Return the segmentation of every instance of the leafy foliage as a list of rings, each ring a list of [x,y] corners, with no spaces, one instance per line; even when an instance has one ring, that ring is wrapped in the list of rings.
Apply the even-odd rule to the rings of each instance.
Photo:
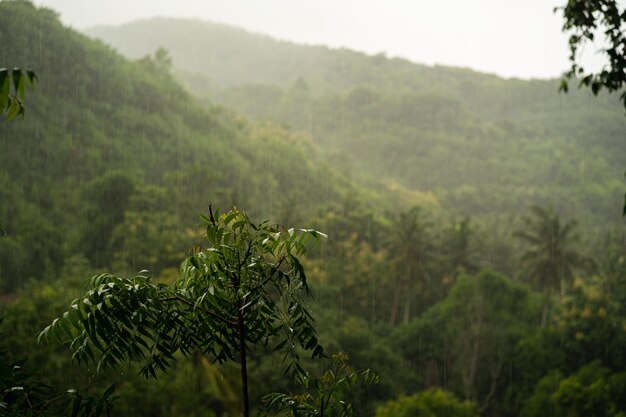
[[[569,40],[571,69],[565,75],[567,79],[580,78],[580,86],[587,86],[596,96],[603,88],[611,92],[622,91],[620,97],[626,109],[626,45],[626,9],[615,0],[568,0],[567,4],[562,8],[565,21],[563,30],[570,33]],[[593,43],[602,30],[603,43],[607,46],[600,51],[605,57],[606,62],[602,70],[595,73],[586,73],[585,69],[579,63],[578,51],[588,42]],[[568,83],[563,79],[559,90],[568,92]],[[626,195],[623,207],[623,216],[626,216]]]
[[[273,393],[264,397],[267,415],[281,415],[295,417],[324,417],[331,416],[348,417],[356,415],[355,408],[349,397],[350,391],[360,378],[363,384],[378,383],[378,376],[368,369],[355,371],[347,363],[347,356],[341,353],[332,356],[330,366],[319,378],[308,374],[298,375],[297,382],[304,388],[304,392],[293,394]]]
[[[414,372],[419,372],[427,378],[423,383],[425,389],[429,386],[444,386],[463,398],[477,403],[478,410],[482,413],[493,408],[501,394],[502,381],[508,378],[505,371],[511,363],[515,346],[530,329],[530,324],[538,313],[536,299],[525,287],[489,270],[484,270],[474,275],[461,275],[446,298],[431,308],[417,320],[394,331],[394,338],[403,355],[411,362]]]
[[[526,417],[544,416],[549,417],[562,417],[574,415],[583,415],[603,417],[620,416],[626,412],[623,401],[625,390],[626,374],[622,372],[612,374],[609,369],[600,367],[597,361],[581,367],[575,374],[565,378],[557,372],[550,373],[538,383],[534,393],[523,410],[521,416]]]
[[[246,352],[247,345],[267,345],[274,335],[281,338],[275,349],[287,348],[285,359],[291,359],[284,373],[291,371],[296,375],[306,374],[300,364],[296,346],[312,351],[312,357],[324,357],[324,351],[317,339],[312,317],[303,303],[301,292],[308,293],[306,276],[298,257],[306,252],[306,244],[325,235],[314,230],[293,230],[271,226],[266,222],[254,225],[245,213],[234,209],[222,215],[209,210],[209,217],[205,217],[208,247],[197,252],[182,263],[180,276],[172,286],[154,283],[142,272],[130,280],[107,274],[92,277],[90,284],[92,288],[85,296],[72,301],[72,308],[41,332],[40,339],[68,342],[78,362],[96,361],[99,368],[118,367],[127,362],[141,362],[143,375],[156,377],[157,370],[166,371],[172,364],[176,351],[188,357],[197,351],[217,362],[234,361],[240,363],[244,396],[244,415],[248,415]]]
[[[415,299],[417,294],[426,292],[428,288],[429,275],[433,262],[434,249],[430,232],[430,225],[418,208],[414,208],[406,212],[400,213],[393,219],[392,230],[392,236],[389,240],[390,252],[392,256],[391,262],[395,269],[396,281],[393,285],[396,290],[392,302],[392,308],[389,323],[394,326],[397,319],[402,295],[404,299],[404,322],[407,323],[410,319],[411,301]]]
[[[6,123],[18,116],[24,116],[26,107],[25,109],[24,103],[26,84],[33,87],[37,79],[35,72],[28,69],[26,70],[16,67],[10,71],[6,68],[0,68],[0,113],[6,113],[6,117],[3,123]]]
[[[595,96],[604,88],[610,92],[619,91],[626,85],[626,9],[614,0],[569,0],[562,9],[564,20],[563,30],[569,33],[569,43],[571,68],[566,74],[567,79],[571,79],[575,77],[580,79],[580,86],[585,86],[590,88]],[[606,59],[603,69],[595,73],[587,73],[579,62],[579,51],[587,44],[598,40],[601,35],[605,47],[600,51]],[[621,98],[626,109],[626,91],[622,91]],[[567,91],[567,82],[563,81],[561,89]]]
[[[533,216],[524,218],[524,228],[516,231],[514,235],[527,243],[528,248],[522,255],[522,260],[526,265],[526,272],[537,285],[547,291],[562,289],[573,277],[574,269],[589,266],[592,261],[576,250],[575,245],[579,240],[579,236],[576,232],[576,221],[571,220],[562,224],[559,215],[551,209],[545,209],[534,205],[531,209]]]
[[[6,351],[6,346],[0,346],[0,414],[5,417],[38,416],[44,417],[48,416],[69,415],[73,417],[99,417],[105,412],[107,416],[111,416],[112,403],[117,397],[113,395],[115,390],[115,385],[110,386],[101,396],[86,395],[74,389],[70,389],[61,393],[55,393],[53,389],[37,379],[38,375],[27,371],[23,368],[27,360],[20,360],[14,361],[10,360]],[[0,325],[4,319],[0,318]]]
[[[623,369],[626,365],[626,312],[619,296],[620,292],[612,290],[606,279],[595,276],[585,280],[577,279],[571,289],[564,295],[557,314],[555,326],[560,330],[563,343],[566,345],[564,350],[569,353],[572,363],[588,362],[597,361],[603,366],[613,369]]]
[[[461,401],[450,393],[438,388],[433,388],[410,396],[402,397],[396,400],[390,401],[377,410],[375,417],[410,417],[414,416],[435,417],[473,417],[478,416],[475,404],[469,401]]]

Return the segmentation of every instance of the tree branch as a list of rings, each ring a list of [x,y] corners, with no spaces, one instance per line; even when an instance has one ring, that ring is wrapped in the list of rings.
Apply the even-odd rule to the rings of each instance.
[[[235,328],[237,327],[237,323],[207,309],[202,309],[206,314],[218,320],[231,327]],[[191,307],[195,307],[195,304],[188,300],[179,296],[172,296],[174,297],[169,297],[158,300],[163,302],[167,301],[179,301]]]
[[[263,287],[264,286],[271,280],[273,276],[279,269],[286,257],[284,254],[280,259],[276,265],[274,270],[272,274],[271,274],[262,281],[260,282],[250,290],[253,292],[258,289]]]
[[[215,226],[216,224],[215,218],[213,213],[212,206],[213,205],[209,204],[209,219],[212,225]]]

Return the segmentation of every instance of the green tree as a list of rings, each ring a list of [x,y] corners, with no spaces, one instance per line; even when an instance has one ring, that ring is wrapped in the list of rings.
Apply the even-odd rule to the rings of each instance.
[[[532,396],[527,402],[521,413],[521,417],[567,417],[579,415],[598,417],[605,417],[624,416],[626,412],[624,397],[626,393],[626,372],[612,373],[610,369],[601,367],[599,362],[592,362],[580,368],[576,373],[565,378],[557,371],[551,372],[538,383]]]
[[[130,206],[131,199],[137,188],[137,182],[133,176],[124,170],[112,170],[91,180],[83,186],[82,198],[85,203],[81,206],[83,219],[79,246],[93,265],[101,267],[107,264],[111,257],[111,238],[116,225],[124,223],[125,212]]]
[[[325,235],[314,230],[294,230],[271,226],[266,222],[254,225],[244,212],[234,209],[222,215],[209,211],[209,216],[205,217],[208,248],[200,250],[182,263],[180,276],[172,286],[154,283],[143,272],[130,279],[104,274],[91,278],[92,289],[72,303],[72,308],[42,331],[39,338],[69,342],[78,362],[96,361],[99,368],[118,367],[128,361],[143,363],[142,374],[155,377],[157,370],[165,371],[170,367],[177,351],[189,357],[199,351],[216,362],[236,361],[241,374],[243,416],[250,416],[248,395],[247,356],[248,345],[267,345],[279,337],[276,349],[286,349],[285,359],[289,361],[284,373],[306,375],[299,362],[298,346],[312,352],[312,357],[324,357],[324,351],[317,339],[312,317],[304,304],[304,297],[309,293],[305,273],[298,257],[306,252],[306,244]]]
[[[435,385],[445,387],[464,398],[475,402],[480,413],[493,411],[503,393],[508,370],[512,362],[515,345],[532,328],[529,324],[538,313],[538,305],[528,288],[492,271],[484,270],[474,275],[461,274],[446,298],[434,306],[418,319],[405,326],[398,327],[394,332],[395,343],[413,368],[424,375],[424,387]]]
[[[476,229],[472,225],[469,217],[466,217],[459,222],[454,222],[446,231],[444,243],[447,255],[445,260],[446,262],[446,268],[450,269],[453,274],[459,272],[474,273],[478,271],[477,250],[474,244]]]
[[[425,417],[476,417],[478,414],[475,404],[469,401],[461,401],[452,394],[437,388],[434,388],[394,400],[378,408],[375,417],[412,417],[416,416]]]
[[[408,211],[401,213],[393,218],[392,229],[392,235],[389,252],[391,255],[396,277],[389,321],[392,326],[396,324],[402,299],[404,296],[404,322],[406,323],[410,320],[411,310],[411,303],[419,289],[426,290],[429,271],[432,262],[434,249],[430,233],[430,223],[424,219],[420,208],[416,207]]]
[[[570,220],[563,223],[558,214],[551,209],[545,209],[534,205],[531,209],[533,216],[524,218],[524,228],[516,231],[513,235],[527,243],[528,247],[522,254],[521,259],[525,266],[525,272],[536,285],[543,290],[546,298],[542,318],[542,326],[546,325],[548,320],[550,295],[556,290],[564,291],[568,282],[572,280],[576,269],[588,265],[591,261],[577,250],[575,246],[580,238],[576,231],[576,220]]]
[[[623,369],[626,365],[626,310],[623,303],[624,291],[610,285],[606,278],[592,277],[586,280],[576,279],[572,286],[563,297],[554,320],[556,327],[560,332],[560,339],[563,344],[562,351],[567,354],[571,369],[576,369],[582,364],[597,360],[604,366],[614,369]]]
[[[160,75],[165,76],[171,77],[171,72],[173,64],[171,57],[168,50],[162,47],[160,47],[154,52],[154,56],[148,55],[139,60],[140,65],[144,66],[148,70]]]

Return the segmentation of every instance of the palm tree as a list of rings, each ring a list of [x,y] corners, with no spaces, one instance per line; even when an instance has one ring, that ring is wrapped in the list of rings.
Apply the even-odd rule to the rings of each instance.
[[[394,291],[389,322],[392,326],[396,324],[402,298],[404,298],[404,321],[409,322],[411,313],[411,302],[419,289],[424,290],[428,279],[428,271],[432,263],[434,248],[430,231],[430,223],[424,220],[420,208],[416,207],[408,211],[400,213],[393,217],[391,233],[390,248],[391,259],[395,276]]]
[[[448,271],[448,273],[453,275],[460,272],[464,272],[472,274],[478,272],[477,249],[475,243],[476,229],[472,226],[469,215],[459,222],[453,222],[451,226],[445,231],[444,244],[446,253],[444,257],[445,267]]]
[[[542,325],[547,324],[550,297],[556,289],[563,292],[568,282],[572,280],[576,269],[582,268],[591,263],[590,259],[579,252],[576,247],[581,237],[575,231],[577,224],[573,219],[562,224],[560,217],[552,208],[546,209],[536,206],[531,207],[532,216],[524,218],[524,228],[515,232],[514,236],[528,243],[528,249],[522,254],[521,259],[525,267],[525,273],[537,287],[542,289],[546,297],[542,319]]]

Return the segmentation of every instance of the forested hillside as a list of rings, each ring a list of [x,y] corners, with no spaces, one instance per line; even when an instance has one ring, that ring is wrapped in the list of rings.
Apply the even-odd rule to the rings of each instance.
[[[298,222],[339,197],[339,190],[348,190],[348,184],[319,163],[307,138],[290,132],[275,124],[252,124],[221,109],[203,109],[171,77],[167,63],[150,58],[132,64],[106,47],[62,26],[49,10],[36,11],[26,3],[3,3],[0,61],[11,65],[36,69],[41,81],[27,98],[27,119],[3,126],[0,160],[3,198],[0,211],[5,236],[2,247],[3,289],[16,288],[9,276],[18,275],[27,278],[40,274],[50,264],[60,267],[64,258],[82,251],[95,266],[118,266],[134,270],[142,266],[155,270],[176,264],[193,241],[170,236],[198,224],[199,216],[209,205],[250,207],[250,215],[270,217],[277,221]],[[138,231],[134,236],[127,233],[129,228]],[[37,222],[41,226],[33,229],[30,222]],[[45,240],[27,235],[34,232]],[[298,203],[297,212],[289,205]],[[34,255],[41,263],[32,263]]]
[[[169,50],[179,77],[193,93],[207,102],[220,103],[257,119],[273,119],[310,134],[331,165],[355,177],[373,179],[385,188],[400,186],[423,193],[431,193],[443,207],[458,214],[485,215],[520,213],[532,204],[552,205],[590,225],[609,220],[614,225],[621,223],[618,207],[621,196],[623,163],[626,159],[626,121],[618,104],[618,97],[605,95],[594,99],[589,91],[574,91],[567,95],[557,94],[558,80],[508,80],[463,69],[423,66],[400,59],[389,59],[383,55],[369,56],[351,51],[290,44],[229,27],[205,22],[160,18],[114,27],[98,27],[88,31],[132,57],[140,57],[162,47]]]
[[[206,244],[211,227],[198,227],[210,203],[224,212],[236,205],[254,220],[321,230],[329,235],[292,266],[306,272],[313,299],[306,305],[313,317],[299,312],[299,325],[315,318],[316,337],[329,355],[344,352],[354,369],[372,368],[381,377],[377,385],[353,385],[345,397],[360,416],[513,417],[570,417],[585,409],[585,415],[610,416],[626,414],[626,234],[621,216],[626,120],[614,96],[591,97],[581,91],[559,97],[555,81],[508,80],[460,69],[421,66],[406,61],[318,47],[298,46],[204,22],[159,19],[92,31],[127,55],[62,25],[55,12],[24,1],[0,1],[0,67],[33,68],[40,81],[26,92],[26,116],[0,125],[0,318],[0,410],[29,409],[29,402],[16,404],[17,393],[35,377],[58,392],[71,388],[99,394],[116,382],[113,416],[241,416],[239,370],[220,353],[203,351],[189,344],[166,360],[172,366],[155,380],[142,378],[140,365],[122,363],[116,371],[102,372],[88,356],[80,366],[66,347],[38,344],[35,336],[56,318],[75,305],[94,314],[72,324],[94,330],[82,338],[109,343],[106,335],[132,328],[99,311],[114,311],[112,302],[90,303],[110,289],[85,294],[85,279],[105,271],[131,278],[141,270],[136,290],[150,280],[161,289],[208,264],[224,247]],[[250,402],[254,412],[264,410],[262,396],[286,389],[298,403],[309,398],[284,374],[284,356],[271,351],[281,340],[267,335],[248,345]],[[318,375],[327,362],[294,349],[309,375]],[[268,252],[254,262],[234,261],[240,274],[271,261]],[[210,286],[190,309],[200,312],[216,290]],[[213,335],[182,328],[188,341]],[[136,351],[101,351],[112,357],[135,356]],[[279,287],[267,295],[268,306],[282,298]],[[145,306],[129,305],[127,314],[137,317]],[[274,272],[288,276],[282,261],[275,261]],[[266,248],[271,235],[254,244]],[[35,376],[22,379],[22,368]],[[299,233],[276,227],[289,236]],[[317,381],[334,381],[329,374]]]

